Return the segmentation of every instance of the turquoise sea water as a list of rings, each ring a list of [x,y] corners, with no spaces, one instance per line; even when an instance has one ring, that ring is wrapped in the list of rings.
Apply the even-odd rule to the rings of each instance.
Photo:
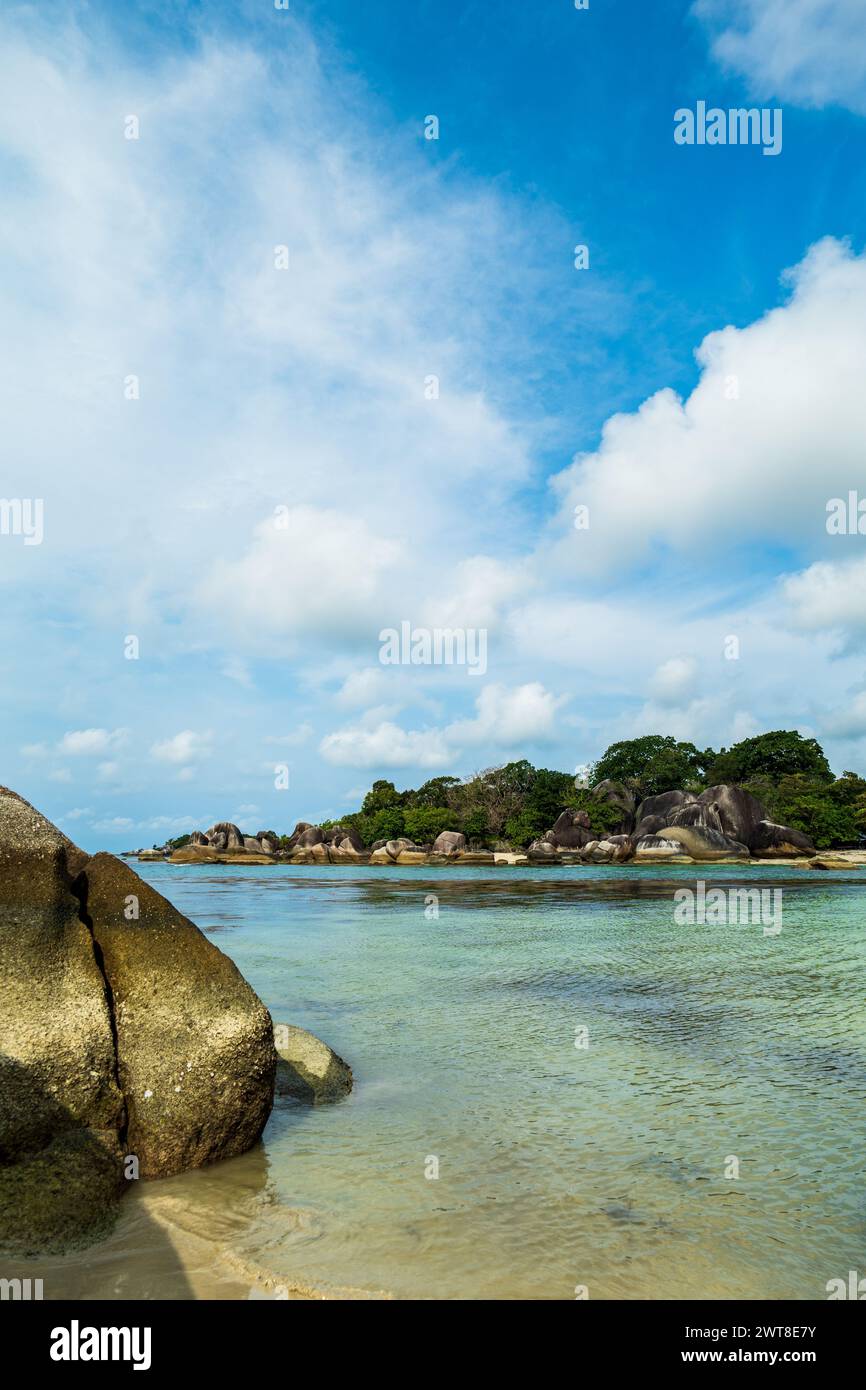
[[[571,1299],[585,1285],[591,1298],[826,1298],[826,1281],[866,1267],[866,1193],[863,1162],[866,1087],[866,875],[702,866],[698,877],[714,884],[783,888],[782,931],[768,937],[759,925],[676,925],[672,891],[695,884],[696,868],[430,869],[182,867],[142,864],[139,870],[231,956],[279,1021],[302,1025],[328,1041],[353,1067],[357,1086],[346,1102],[328,1106],[278,1105],[258,1152],[213,1169],[148,1186],[158,1197],[160,1230],[173,1243],[186,1231],[202,1266],[226,1271],[223,1296],[273,1296],[274,1286],[356,1296]],[[87,1294],[155,1296],[202,1292],[194,1277],[174,1283],[157,1263],[148,1286],[146,1241],[132,1202],[99,1270],[68,1286]],[[123,1264],[138,1249],[137,1274]]]

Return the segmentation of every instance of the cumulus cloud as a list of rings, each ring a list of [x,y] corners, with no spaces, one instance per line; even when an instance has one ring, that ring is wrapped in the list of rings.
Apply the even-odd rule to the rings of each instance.
[[[452,754],[440,730],[406,731],[389,721],[384,721],[371,728],[357,726],[340,730],[326,736],[320,744],[320,751],[328,763],[359,768],[437,768],[446,766]]]
[[[773,98],[807,107],[844,106],[860,114],[866,114],[866,46],[863,41],[864,17],[862,0],[697,0],[692,12],[707,24],[712,34],[712,54],[727,69],[743,76],[757,97]]]
[[[486,685],[476,700],[476,716],[472,719],[453,723],[444,732],[451,745],[472,745],[485,744],[503,748],[511,748],[548,742],[557,734],[557,715],[567,697],[555,696],[536,680],[512,689],[496,683]]]
[[[483,747],[489,751],[506,750],[550,742],[557,732],[557,715],[567,697],[553,695],[537,681],[511,689],[497,683],[489,683],[475,701],[476,712],[474,718],[455,721],[444,728],[407,731],[388,720],[376,721],[375,712],[368,712],[361,724],[325,736],[319,748],[328,762],[355,767],[442,767],[456,764],[463,749]]]
[[[661,705],[679,705],[693,692],[698,670],[697,662],[691,657],[674,657],[659,665],[650,680],[650,692]]]
[[[240,630],[251,626],[258,633],[312,634],[329,638],[360,635],[374,648],[389,582],[402,551],[401,543],[376,534],[362,517],[348,515],[334,509],[303,506],[282,511],[258,525],[246,553],[233,563],[220,562],[206,577],[197,593],[202,611],[217,606],[222,622],[233,622]]]
[[[211,755],[213,744],[213,733],[207,732],[184,730],[171,737],[153,744],[150,750],[150,755],[158,761],[178,765],[187,764]]]
[[[820,544],[825,532],[827,498],[845,494],[862,475],[862,440],[866,435],[866,400],[859,363],[866,359],[866,258],[830,237],[816,244],[785,280],[791,289],[786,303],[744,328],[728,327],[707,335],[696,352],[701,377],[686,401],[664,387],[633,413],[614,415],[605,424],[597,451],[581,455],[553,481],[560,503],[557,556],[562,567],[592,575],[602,566],[622,571],[666,550],[706,558],[707,544]],[[589,507],[589,528],[574,529],[575,506]]]
[[[782,592],[790,607],[791,619],[796,626],[807,631],[830,630],[843,632],[848,639],[862,637],[866,632],[866,557],[851,557],[835,563],[828,561],[816,562],[801,572],[787,577],[782,584]]]

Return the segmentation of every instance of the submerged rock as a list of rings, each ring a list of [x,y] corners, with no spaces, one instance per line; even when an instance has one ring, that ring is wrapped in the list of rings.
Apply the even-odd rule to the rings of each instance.
[[[276,1093],[311,1102],[323,1102],[341,1099],[351,1091],[353,1084],[353,1074],[348,1064],[316,1036],[296,1026],[280,1024],[274,1026],[274,1040],[278,1058],[276,1080]]]

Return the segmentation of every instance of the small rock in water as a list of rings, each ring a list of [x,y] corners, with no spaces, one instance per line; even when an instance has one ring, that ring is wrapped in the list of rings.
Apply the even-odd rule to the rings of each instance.
[[[340,1100],[351,1091],[353,1084],[352,1069],[327,1044],[305,1030],[293,1025],[277,1024],[273,1030],[277,1055],[276,1096],[288,1096],[314,1103]]]

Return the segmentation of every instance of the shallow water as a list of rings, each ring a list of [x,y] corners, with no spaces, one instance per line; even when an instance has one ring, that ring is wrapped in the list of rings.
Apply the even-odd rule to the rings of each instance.
[[[140,1188],[127,1202],[112,1240],[85,1255],[40,1263],[47,1297],[256,1297],[573,1298],[579,1285],[593,1298],[826,1298],[826,1282],[866,1266],[863,1136],[866,1113],[866,877],[781,869],[701,866],[707,882],[783,888],[783,929],[767,936],[760,925],[681,926],[674,923],[672,891],[695,883],[696,868],[402,869],[142,865],[138,868],[232,957],[279,1021],[299,1024],[327,1040],[353,1066],[357,1087],[345,1102],[316,1108],[281,1101],[257,1150],[227,1164]]]

